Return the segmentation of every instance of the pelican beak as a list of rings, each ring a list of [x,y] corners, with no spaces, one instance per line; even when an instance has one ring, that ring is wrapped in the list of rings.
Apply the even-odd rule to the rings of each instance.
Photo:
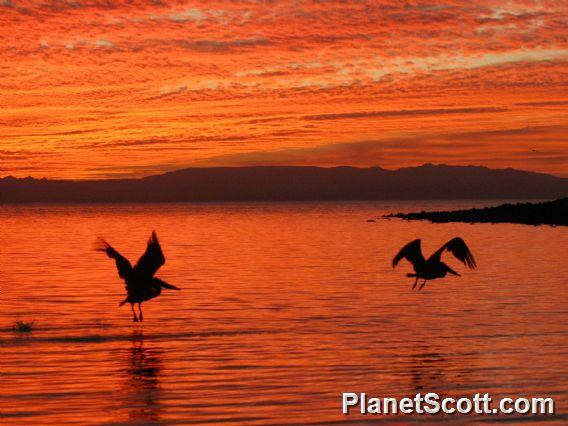
[[[447,270],[447,272],[448,272],[453,275],[458,276],[462,277],[461,276],[461,275],[457,272],[450,268],[451,267],[446,266]]]
[[[180,291],[181,291],[181,289],[173,285],[168,283],[162,282],[161,285],[164,288]]]

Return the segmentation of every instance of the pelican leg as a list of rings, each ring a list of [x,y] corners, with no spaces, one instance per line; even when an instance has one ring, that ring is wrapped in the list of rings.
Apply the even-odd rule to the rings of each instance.
[[[133,315],[133,322],[139,322],[138,318],[137,318],[133,303],[131,303],[131,307]]]
[[[143,320],[143,316],[141,308],[141,303],[138,303],[139,317],[139,321],[142,322]]]
[[[417,287],[418,279],[420,278],[416,277],[414,284],[412,287],[412,289],[415,289],[416,285]]]
[[[425,285],[427,280],[425,278],[424,281],[419,288],[420,291]]]

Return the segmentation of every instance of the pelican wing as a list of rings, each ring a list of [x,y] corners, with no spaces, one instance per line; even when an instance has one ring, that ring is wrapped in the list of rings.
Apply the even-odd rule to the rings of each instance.
[[[130,262],[103,239],[101,237],[98,241],[98,245],[94,250],[105,252],[109,258],[111,258],[115,260],[116,265],[118,272],[120,278],[125,279],[131,274],[132,268]]]
[[[403,247],[399,252],[393,259],[392,264],[393,268],[396,267],[400,260],[404,258],[408,260],[413,265],[424,262],[425,260],[422,253],[421,246],[421,239],[416,239]]]
[[[471,252],[463,239],[458,237],[455,237],[446,243],[431,256],[429,260],[437,258],[438,262],[442,254],[445,250],[447,250],[452,253],[455,257],[467,266],[468,268],[473,269],[477,267],[476,262]]]
[[[140,258],[134,268],[135,271],[139,274],[152,277],[165,262],[165,258],[156,234],[154,230],[147,244],[147,247],[145,252]]]

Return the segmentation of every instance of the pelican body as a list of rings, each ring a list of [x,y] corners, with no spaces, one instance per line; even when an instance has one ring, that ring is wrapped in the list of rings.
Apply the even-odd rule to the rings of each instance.
[[[428,280],[443,278],[449,273],[458,276],[462,276],[445,263],[441,261],[441,256],[446,250],[453,254],[456,258],[464,263],[468,268],[472,269],[476,268],[476,262],[471,252],[463,239],[456,237],[446,243],[427,259],[424,258],[421,248],[421,240],[417,239],[405,245],[393,259],[392,264],[394,269],[402,258],[406,258],[413,266],[415,273],[406,274],[409,277],[415,277],[413,289],[417,286],[419,278],[424,280],[420,286],[419,291],[423,288]]]
[[[165,262],[165,258],[160,245],[155,231],[153,231],[147,245],[145,253],[141,256],[136,265],[132,267],[129,261],[112,247],[102,237],[99,241],[100,245],[96,250],[105,252],[109,258],[114,258],[118,272],[119,277],[125,281],[125,288],[127,292],[127,297],[118,306],[122,306],[127,303],[131,304],[134,322],[143,321],[143,316],[141,308],[141,304],[146,301],[153,299],[161,294],[162,288],[180,290],[179,288],[164,281],[154,276],[157,271]],[[134,304],[138,304],[139,315],[137,316],[134,308]]]

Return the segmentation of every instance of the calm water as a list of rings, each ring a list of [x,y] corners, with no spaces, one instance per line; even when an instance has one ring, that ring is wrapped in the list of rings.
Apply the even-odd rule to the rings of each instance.
[[[376,418],[341,414],[341,392],[353,391],[378,396],[412,396],[420,390],[456,397],[488,392],[494,396],[551,396],[555,399],[559,415],[539,420],[566,425],[568,339],[567,315],[568,239],[567,229],[503,224],[435,224],[378,219],[371,224],[365,221],[386,212],[471,206],[481,204],[467,201],[456,203],[329,203],[109,205],[57,206],[0,206],[0,406],[0,423],[13,425],[62,424],[356,424],[389,420],[404,424],[436,421],[456,423],[522,420],[524,425],[540,419],[490,418],[459,416]],[[99,234],[133,262],[141,255],[152,228],[158,232],[168,261],[157,276],[184,289],[180,292],[165,291],[161,297],[144,305],[145,323],[132,324],[129,306],[117,307],[124,296],[113,262],[91,248]],[[428,283],[422,292],[412,291],[407,262],[393,272],[389,263],[398,249],[410,240],[421,236],[426,256],[456,234],[468,241],[480,268],[469,272],[454,258],[447,262],[464,275]],[[17,320],[34,321],[32,333],[14,333],[10,327]]]

